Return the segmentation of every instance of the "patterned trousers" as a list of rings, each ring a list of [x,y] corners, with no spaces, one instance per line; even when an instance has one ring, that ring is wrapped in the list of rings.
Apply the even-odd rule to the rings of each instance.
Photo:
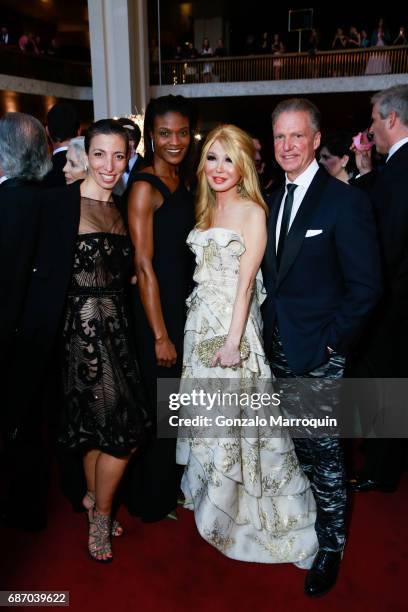
[[[318,437],[314,436],[293,439],[300,464],[311,483],[317,506],[317,514],[315,526],[320,548],[329,551],[343,551],[346,531],[345,526],[346,502],[345,473],[343,451],[339,437],[326,436]],[[316,379],[308,384],[305,396],[294,395],[292,404],[288,407],[291,415],[301,417],[312,413],[316,415],[319,411],[319,406],[322,406],[321,416],[326,416],[328,407],[340,399],[332,395],[336,393],[335,385],[324,385],[325,379],[337,379],[342,378],[344,369],[344,358],[336,354],[325,364],[306,374],[299,377],[291,371],[283,351],[283,347],[278,330],[275,330],[273,348],[270,365],[275,376],[280,379],[291,378]],[[312,404],[309,411],[307,406],[308,402]]]

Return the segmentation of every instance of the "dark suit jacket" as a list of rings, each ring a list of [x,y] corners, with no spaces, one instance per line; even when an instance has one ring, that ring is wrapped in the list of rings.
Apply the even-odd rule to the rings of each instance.
[[[135,174],[139,172],[140,172],[144,165],[144,158],[139,153],[136,161],[133,166],[128,178],[127,185],[127,189],[133,183]]]
[[[15,369],[17,379],[15,384],[14,403],[16,407],[15,416],[17,427],[27,419],[27,410],[36,409],[36,403],[41,401],[42,392],[50,366],[55,358],[61,336],[61,328],[68,289],[71,281],[80,216],[80,188],[81,180],[65,187],[41,191],[41,201],[42,207],[37,247],[33,262],[33,272],[29,283],[16,344],[16,350],[20,360],[19,367]],[[18,382],[22,371],[24,375],[24,385]]]
[[[381,172],[363,176],[355,181],[355,185],[360,187],[370,195],[373,202],[378,227],[384,273],[384,294],[373,314],[370,325],[358,351],[365,355],[370,368],[370,375],[382,377],[408,376],[408,359],[407,354],[408,332],[408,191],[407,184],[408,162],[408,142],[394,154]]]
[[[21,437],[25,435],[25,431],[43,412],[43,392],[47,379],[51,360],[72,271],[75,241],[79,220],[79,182],[67,187],[47,190],[41,189],[38,193],[38,204],[40,211],[36,245],[30,260],[30,274],[26,275],[24,282],[26,289],[19,319],[18,331],[15,335],[13,346],[13,356],[10,360],[8,385],[11,398],[7,418],[9,430],[13,436]]]
[[[30,282],[22,324],[22,332],[26,334],[26,338],[34,339],[37,335],[42,345],[41,351],[42,355],[48,354],[55,339],[65,302],[67,292],[72,274],[75,248],[75,242],[78,231],[80,215],[80,180],[68,186],[43,191],[41,196],[42,200],[42,212],[38,246],[35,256],[33,273]]]
[[[141,171],[144,166],[144,158],[139,154],[138,157],[129,175],[125,190],[122,195],[123,205],[126,206],[129,192],[134,181],[134,176]]]
[[[64,174],[62,170],[66,163],[66,151],[61,151],[52,156],[52,168],[49,172],[44,178],[42,183],[43,187],[48,188],[63,187],[66,183]]]
[[[35,198],[39,190],[38,184],[15,178],[4,181],[0,186],[0,259],[2,263],[2,270],[0,286],[0,356],[0,371],[4,375],[4,368],[10,357],[10,352],[14,344],[16,330],[19,326],[27,288],[32,271],[38,231],[40,211],[39,201]]]
[[[316,174],[303,200],[288,234],[279,271],[277,271],[275,234],[278,214],[284,188],[278,191],[272,199],[268,228],[268,241],[264,259],[263,269],[267,298],[264,308],[264,325],[265,347],[267,354],[271,351],[274,325],[278,325],[284,351],[290,367],[296,374],[305,374],[328,360],[326,346],[345,356],[366,321],[368,315],[378,301],[381,289],[381,272],[377,237],[371,204],[362,192],[331,177],[321,167]],[[321,230],[319,234],[305,238],[308,229]]]

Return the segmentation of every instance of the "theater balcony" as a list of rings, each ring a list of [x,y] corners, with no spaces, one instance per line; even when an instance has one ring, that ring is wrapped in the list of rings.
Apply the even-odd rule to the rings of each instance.
[[[86,100],[92,100],[92,89],[91,66],[89,62],[83,62],[43,55],[37,55],[21,52],[18,48],[1,46],[0,51],[0,71],[1,89],[26,94],[48,95],[71,99]]]
[[[287,53],[279,55],[268,55],[163,61],[160,68],[158,63],[150,65],[150,95],[155,96],[170,94],[179,94],[194,98],[224,98],[250,96],[306,95],[312,94],[375,91],[397,84],[408,83],[408,46],[403,46],[386,47],[339,51],[320,51],[313,53]]]

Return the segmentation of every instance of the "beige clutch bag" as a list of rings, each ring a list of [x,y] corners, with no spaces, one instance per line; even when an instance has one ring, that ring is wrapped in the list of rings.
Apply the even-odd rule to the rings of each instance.
[[[199,359],[205,367],[210,368],[216,353],[225,343],[228,335],[221,335],[208,339],[204,340],[198,344],[197,351]],[[240,356],[242,361],[248,358],[250,353],[250,348],[248,340],[244,337],[242,337],[240,345]]]

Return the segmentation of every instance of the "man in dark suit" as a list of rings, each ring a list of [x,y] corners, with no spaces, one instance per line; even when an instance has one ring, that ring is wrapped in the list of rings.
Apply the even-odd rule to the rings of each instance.
[[[61,102],[53,106],[47,114],[46,127],[46,131],[53,147],[52,162],[52,168],[43,180],[43,186],[47,188],[62,186],[66,184],[63,169],[66,163],[66,154],[70,140],[79,135],[79,123],[77,113],[75,107],[69,103]]]
[[[0,121],[0,259],[3,263],[0,285],[0,370],[2,397],[2,406],[0,423],[6,446],[6,471],[10,486],[5,505],[0,510],[1,517],[8,524],[36,530],[45,526],[46,514],[45,509],[47,484],[45,476],[46,466],[39,430],[42,416],[34,410],[21,419],[15,400],[16,387],[25,385],[24,370],[20,368],[22,356],[16,349],[27,291],[33,271],[33,263],[40,223],[40,207],[41,199],[37,197],[41,180],[51,167],[45,131],[40,122],[32,116],[21,113],[6,113]],[[18,427],[23,419],[24,428]]]
[[[0,121],[0,209],[1,213],[0,236],[0,259],[4,262],[0,284],[0,314],[1,364],[0,373],[4,373],[4,367],[8,360],[8,353],[12,348],[23,306],[26,291],[32,271],[32,260],[36,244],[39,219],[39,207],[36,195],[39,191],[40,181],[51,167],[45,131],[40,122],[32,116],[21,113],[6,113]]]
[[[315,152],[320,143],[320,113],[312,102],[302,99],[289,99],[278,104],[272,115],[275,154],[276,160],[286,173],[286,185],[272,197],[268,231],[268,240],[264,261],[264,280],[268,297],[264,309],[265,348],[276,376],[288,379],[318,379],[317,390],[312,386],[288,407],[292,414],[303,416],[311,406],[315,412],[337,402],[333,381],[342,377],[346,354],[376,303],[380,293],[380,264],[375,225],[369,200],[363,193],[331,177],[316,163]],[[339,438],[326,435],[319,437],[304,436],[294,440],[300,462],[311,483],[317,506],[316,530],[320,548],[305,581],[305,592],[312,596],[324,594],[335,584],[345,541],[345,518],[346,500],[343,456]]]
[[[137,152],[137,149],[141,139],[141,131],[138,125],[130,119],[124,117],[118,119],[118,122],[127,130],[129,138],[129,158],[126,170],[115,187],[114,193],[121,196],[125,193],[125,197],[133,182],[133,178],[137,172],[139,172],[143,166],[144,160],[143,156]]]
[[[408,248],[408,195],[407,184],[408,162],[408,85],[398,85],[375,94],[372,99],[372,123],[369,131],[374,137],[377,152],[387,155],[385,166],[381,172],[372,171],[371,152],[356,152],[356,162],[360,171],[360,177],[355,180],[355,185],[367,191],[373,201],[380,239],[384,276],[384,292],[383,297],[374,312],[366,332],[350,359],[350,370],[352,375],[361,378],[408,378]],[[372,490],[391,491],[396,490],[406,459],[407,444],[406,439],[398,438],[389,439],[381,437],[381,431],[376,431],[379,437],[367,439],[365,443],[366,459],[365,464],[356,478],[351,479],[354,491],[368,491]],[[372,420],[385,409],[384,390],[374,398],[374,404],[371,408]],[[391,412],[388,398],[387,413]],[[397,410],[406,409],[401,403]],[[393,435],[402,435],[402,431]]]
[[[10,44],[10,40],[9,33],[7,27],[3,26],[0,31],[0,45],[8,45]]]

